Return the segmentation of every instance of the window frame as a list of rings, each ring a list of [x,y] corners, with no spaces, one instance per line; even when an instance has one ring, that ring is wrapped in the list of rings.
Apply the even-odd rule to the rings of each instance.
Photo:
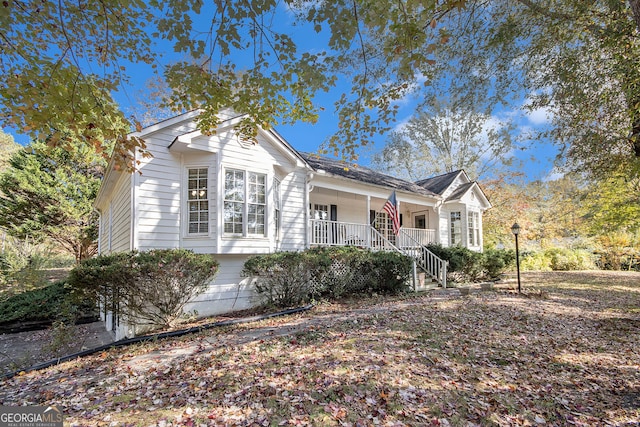
[[[272,185],[274,209],[274,221],[275,235],[274,237],[276,241],[280,241],[281,233],[282,220],[281,216],[282,212],[281,182],[281,180],[274,176]]]
[[[222,232],[222,236],[227,237],[262,238],[268,237],[268,215],[269,203],[268,199],[269,191],[269,174],[264,171],[259,171],[230,166],[223,168],[222,191],[222,219],[221,224]],[[227,198],[227,174],[230,172],[242,174],[242,184],[241,199]],[[226,219],[227,208],[229,204],[240,205],[241,218],[240,222],[230,222],[235,225],[233,231],[227,231],[227,226],[229,223]],[[256,233],[251,231],[252,229],[249,224],[251,215],[255,215],[255,218],[262,216],[262,233]],[[262,195],[259,191],[254,194],[256,195],[253,202],[251,199],[251,186],[263,186],[264,190]],[[250,175],[265,177],[262,182],[250,182]],[[258,207],[252,213],[250,206],[262,207],[262,214]],[[241,232],[236,232],[238,224],[241,224]],[[260,195],[263,196],[262,202],[259,201]],[[233,182],[238,182],[236,177]]]
[[[454,211],[450,213],[450,219],[449,232],[450,246],[461,245],[463,244],[462,239],[463,239],[462,224],[462,216],[461,211]],[[456,222],[458,224],[458,228],[456,231]],[[460,237],[456,240],[456,236]],[[455,215],[458,218],[454,218]]]
[[[480,213],[477,211],[470,211],[467,213],[468,221],[468,232],[469,246],[473,246],[475,247],[480,246]]]
[[[209,236],[212,229],[211,224],[211,180],[210,167],[206,165],[185,165],[186,194],[185,201],[185,237],[196,237]],[[202,178],[200,173],[204,169],[204,178],[206,181],[206,186],[204,189],[206,196],[202,198],[191,199],[192,191],[204,191],[199,187],[194,189],[190,188],[191,176],[191,171],[198,171],[198,175],[195,179],[199,182]],[[192,232],[191,229],[192,222],[191,217],[191,207],[192,203],[197,203],[199,208],[195,211],[198,213],[198,220],[193,222],[195,224],[206,224],[206,231],[201,231],[199,226],[197,231]],[[200,209],[202,202],[206,202],[206,210]],[[202,221],[201,215],[204,213],[206,216],[206,221]]]
[[[329,205],[321,203],[315,203],[311,205],[313,207],[311,211],[312,213],[311,217],[316,220],[320,220],[327,221],[329,220]]]

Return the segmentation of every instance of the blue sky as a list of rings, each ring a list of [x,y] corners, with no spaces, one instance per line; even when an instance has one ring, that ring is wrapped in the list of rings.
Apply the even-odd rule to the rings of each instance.
[[[277,126],[276,130],[292,145],[298,150],[312,152],[318,150],[322,143],[337,130],[338,123],[333,104],[342,92],[349,89],[346,84],[340,84],[328,94],[320,93],[314,101],[324,109],[320,114],[320,118],[316,124],[301,123],[289,126]],[[526,150],[515,150],[513,154],[517,160],[514,168],[523,171],[529,180],[547,179],[554,174],[552,162],[558,150],[551,144],[538,141],[528,145]],[[129,110],[137,95],[145,86],[146,81],[152,74],[151,68],[145,65],[129,64],[127,70],[131,77],[130,84],[121,88],[114,96],[125,112]],[[517,126],[518,132],[525,134],[530,130],[547,125],[550,118],[547,112],[542,110],[526,113],[516,105],[510,109],[503,109],[494,113],[496,121],[506,116],[512,117]],[[314,42],[321,47],[325,46],[323,38],[327,35],[319,34],[301,25],[292,25],[293,17],[288,10],[280,10],[278,16],[281,20],[279,25],[297,40],[304,40],[301,48],[315,50]],[[387,135],[380,135],[375,138],[375,145],[358,149],[359,163],[367,166],[372,155],[383,148]],[[415,98],[399,101],[400,109],[394,127],[402,126],[413,114],[417,102]],[[170,45],[159,43],[157,47],[165,56],[163,62],[180,59],[177,55],[170,52]],[[16,141],[22,144],[29,143],[28,137],[10,129],[4,130],[14,135]]]

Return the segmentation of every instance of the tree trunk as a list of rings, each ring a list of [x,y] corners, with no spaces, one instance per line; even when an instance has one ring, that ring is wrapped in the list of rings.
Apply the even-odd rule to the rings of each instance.
[[[640,158],[640,111],[637,110],[637,105],[640,105],[634,101],[639,101],[637,96],[636,99],[632,99],[629,106],[632,113],[632,126],[630,138],[630,141],[633,146],[635,157]],[[638,32],[640,32],[640,0],[628,0]]]
[[[629,4],[631,8],[634,20],[638,29],[639,32],[640,30],[640,0],[628,0]]]

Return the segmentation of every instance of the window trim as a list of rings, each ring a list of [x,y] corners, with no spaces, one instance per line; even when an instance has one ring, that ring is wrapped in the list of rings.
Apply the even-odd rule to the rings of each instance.
[[[277,177],[274,176],[272,185],[274,210],[274,235],[275,241],[281,241],[282,216],[282,211],[281,180]]]
[[[469,246],[477,247],[481,245],[480,226],[480,212],[471,210],[467,212],[468,225],[468,234]]]
[[[185,211],[184,218],[185,222],[184,231],[184,237],[191,238],[206,237],[211,235],[212,229],[211,206],[212,201],[211,196],[212,190],[211,167],[207,165],[189,164],[184,167],[185,173],[184,186],[185,190],[184,207]],[[190,212],[189,208],[191,200],[189,198],[189,174],[191,170],[200,170],[205,168],[207,181],[206,194],[207,194],[206,198],[198,201],[207,201],[207,232],[190,232]]]
[[[450,246],[461,245],[463,244],[463,236],[464,236],[462,228],[463,228],[462,219],[462,211],[451,211],[449,217],[449,234]],[[455,232],[454,225],[456,221],[459,223],[459,228],[458,233],[453,233]],[[454,236],[459,235],[459,241],[455,241]],[[454,215],[457,214],[458,218],[454,219]]]
[[[229,165],[222,168],[221,199],[222,203],[221,210],[221,236],[224,238],[238,238],[261,239],[268,238],[269,232],[269,210],[270,206],[269,195],[270,188],[269,183],[270,174],[268,172]],[[242,233],[234,233],[225,231],[225,206],[227,202],[242,203]],[[243,198],[241,202],[226,199],[226,174],[230,171],[242,172],[244,185]],[[264,203],[249,203],[249,174],[261,175],[265,177],[264,182]],[[249,233],[249,205],[257,205],[264,206],[264,220],[263,225],[264,229],[264,233]]]

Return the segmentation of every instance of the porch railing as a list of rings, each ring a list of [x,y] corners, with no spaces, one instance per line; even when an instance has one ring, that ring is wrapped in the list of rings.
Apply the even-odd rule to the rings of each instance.
[[[310,241],[311,245],[327,246],[356,246],[374,249],[375,250],[398,250],[393,244],[372,227],[366,224],[350,223],[313,219],[310,222]]]
[[[417,240],[413,238],[413,234],[402,229],[396,240],[397,245],[386,238],[373,227],[367,224],[349,223],[324,220],[310,219],[310,245],[329,246],[345,246],[349,245],[367,248],[374,250],[383,250],[400,252],[416,260],[417,265],[444,287],[446,287],[446,275],[447,263],[439,258],[425,247]]]
[[[416,245],[425,246],[436,242],[436,231],[433,229],[422,229],[401,227],[401,231],[402,231],[398,237],[398,246],[402,248],[407,247],[411,247]]]
[[[403,239],[408,240],[410,244],[401,248],[404,252],[416,260],[419,266],[444,288],[447,286],[447,261],[441,259],[423,245],[421,245],[416,241],[401,228],[400,231],[400,235]]]

